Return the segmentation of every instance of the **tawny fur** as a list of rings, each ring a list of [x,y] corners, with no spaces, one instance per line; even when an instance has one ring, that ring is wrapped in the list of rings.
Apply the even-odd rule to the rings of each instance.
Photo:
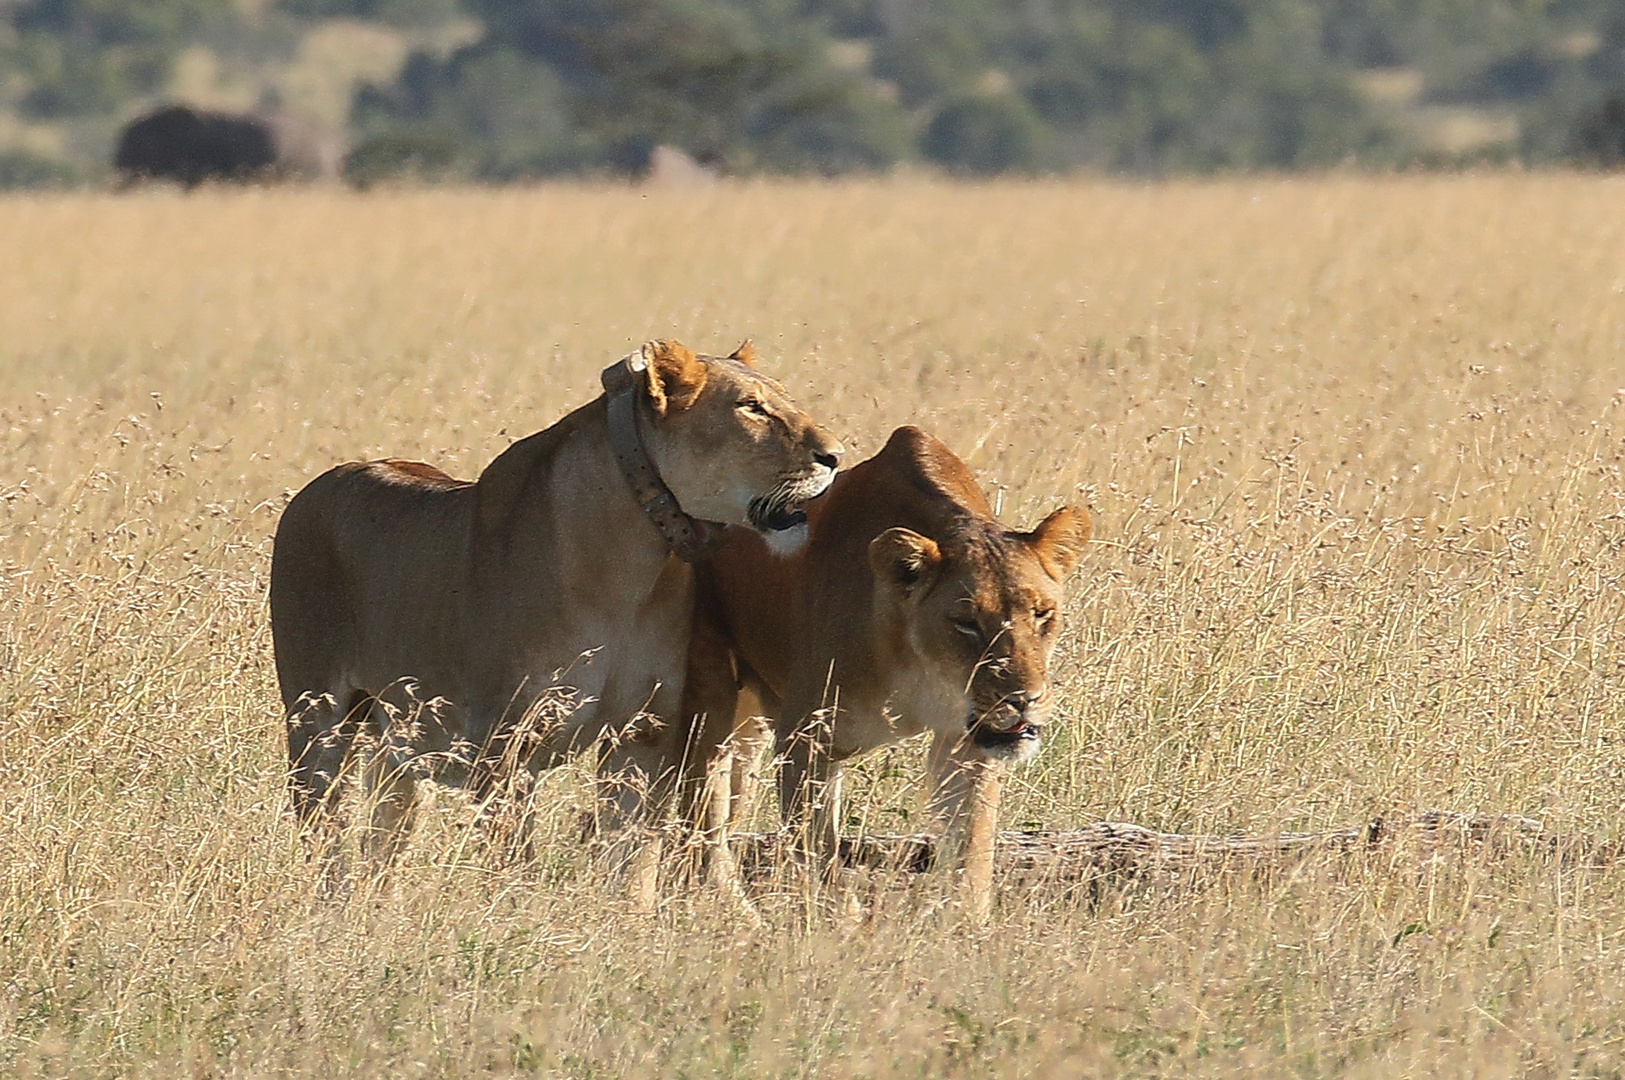
[[[269,595],[277,670],[288,718],[290,779],[294,807],[306,825],[329,829],[336,785],[359,732],[370,731],[375,748],[363,774],[371,795],[371,848],[386,859],[398,848],[410,819],[415,777],[424,774],[489,795],[507,760],[530,774],[614,731],[625,735],[605,757],[605,772],[622,778],[606,808],[616,824],[633,821],[664,798],[683,683],[692,614],[693,570],[675,558],[632,497],[608,444],[606,400],[601,396],[505,451],[473,482],[455,480],[426,464],[395,461],[342,464],[314,480],[289,503],[276,532]],[[676,342],[653,342],[643,347],[639,416],[650,458],[687,512],[710,520],[745,523],[752,502],[788,483],[827,486],[840,446],[773,382],[754,371],[744,350],[729,358],[699,357]]]
[[[914,427],[897,429],[880,453],[840,476],[826,495],[808,505],[809,542],[801,553],[781,559],[752,534],[736,534],[702,570],[684,714],[705,717],[693,741],[708,750],[692,757],[697,766],[727,740],[748,763],[761,739],[753,717],[773,717],[781,807],[792,821],[809,825],[814,844],[829,852],[836,841],[840,763],[857,755],[921,732],[934,732],[930,780],[934,806],[948,828],[956,828],[979,764],[1029,756],[1038,739],[1012,737],[1011,731],[1034,735],[1050,717],[1053,697],[1047,665],[1063,624],[1064,585],[1091,534],[1090,517],[1082,509],[1058,509],[1030,533],[1010,532],[997,522],[968,468],[942,443]]]

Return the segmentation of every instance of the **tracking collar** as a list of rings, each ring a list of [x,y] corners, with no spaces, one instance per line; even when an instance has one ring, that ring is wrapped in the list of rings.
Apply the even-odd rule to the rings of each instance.
[[[724,525],[691,517],[682,510],[675,496],[663,481],[648,454],[641,432],[637,409],[638,389],[649,360],[640,350],[631,354],[604,370],[600,376],[607,400],[609,440],[618,466],[634,497],[674,555],[692,564],[706,558],[725,540]]]

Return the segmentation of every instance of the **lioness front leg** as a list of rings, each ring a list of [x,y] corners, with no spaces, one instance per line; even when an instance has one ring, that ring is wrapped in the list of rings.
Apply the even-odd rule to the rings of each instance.
[[[744,828],[759,796],[766,760],[774,742],[774,732],[771,717],[777,709],[760,706],[748,712],[736,724],[731,740],[729,800],[727,819],[729,828],[735,832]]]
[[[739,887],[737,870],[729,844],[731,819],[734,754],[730,733],[731,711],[724,720],[711,712],[702,712],[689,718],[689,732],[685,740],[678,767],[681,777],[677,801],[679,822],[698,839],[703,861],[702,870],[707,877],[735,890]]]
[[[702,610],[696,613],[689,641],[680,711],[682,736],[675,763],[680,770],[679,817],[684,825],[701,833],[710,849],[725,843],[729,819],[732,757],[730,738],[740,700],[740,674],[724,633],[715,618]]]
[[[416,782],[408,766],[397,758],[388,745],[381,745],[371,751],[363,771],[363,789],[368,811],[368,826],[362,848],[372,869],[378,871],[386,870],[399,854],[410,834],[416,803]]]
[[[934,735],[928,759],[927,782],[929,791],[928,816],[938,836],[940,864],[961,867],[966,904],[976,918],[985,918],[992,909],[992,877],[1003,776],[1003,765],[986,757],[968,737],[939,732]]]
[[[675,744],[684,733],[651,717],[641,717],[632,729],[611,736],[601,754],[598,772],[598,834],[605,841],[608,867],[611,873],[624,876],[628,896],[638,910],[653,910],[656,901],[661,842],[659,833],[653,828],[670,809],[680,776]]]
[[[926,770],[926,828],[939,838],[939,850],[955,858],[963,842],[972,793],[978,776],[978,767],[986,759],[968,737],[936,731],[929,747]]]
[[[838,873],[840,861],[839,836],[841,781],[842,766],[831,757],[822,723],[791,725],[781,718],[779,722],[777,748],[780,761],[779,796],[783,820],[792,833],[792,847],[813,861],[823,877],[833,879]]]

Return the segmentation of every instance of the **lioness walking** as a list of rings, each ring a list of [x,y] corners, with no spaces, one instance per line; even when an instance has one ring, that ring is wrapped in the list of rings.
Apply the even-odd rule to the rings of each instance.
[[[371,805],[367,847],[379,859],[392,858],[406,836],[418,773],[489,796],[504,755],[531,776],[610,731],[618,733],[605,757],[608,825],[633,823],[668,797],[681,698],[693,605],[692,560],[703,557],[719,522],[746,525],[766,535],[796,529],[805,520],[799,506],[831,484],[843,447],[755,368],[749,343],[727,358],[698,356],[677,342],[656,340],[605,372],[606,394],[506,450],[473,482],[456,480],[426,464],[389,460],[340,465],[312,481],[287,505],[275,536],[270,586],[273,641],[287,725],[292,803],[301,822],[330,840],[336,784],[360,732],[375,746],[362,773]],[[522,740],[515,739],[551,703],[554,721]]]
[[[1056,509],[1030,532],[1008,530],[997,520],[969,469],[946,445],[916,427],[901,427],[877,455],[851,468],[809,509],[809,538],[801,552],[778,558],[751,534],[736,534],[704,565],[683,713],[704,718],[694,742],[704,753],[689,755],[690,792],[701,795],[700,782],[728,738],[746,762],[759,753],[763,733],[754,718],[773,718],[781,806],[787,821],[809,830],[812,847],[833,856],[838,842],[840,776],[845,760],[923,731],[934,733],[928,787],[945,828],[958,828],[980,764],[1024,760],[1036,753],[1055,704],[1048,663],[1062,628],[1066,583],[1092,534],[1091,517],[1081,506]],[[714,828],[733,811],[709,805],[690,811]]]

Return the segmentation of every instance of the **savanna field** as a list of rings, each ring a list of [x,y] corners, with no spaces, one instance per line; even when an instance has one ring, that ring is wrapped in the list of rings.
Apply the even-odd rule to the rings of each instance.
[[[1557,831],[1625,837],[1625,181],[1571,175],[1464,177],[1256,179],[1195,183],[876,184],[347,192],[315,190],[14,196],[0,200],[0,1002],[0,1073],[22,1077],[1625,1076],[1625,867],[1575,865],[1530,852],[1423,859],[1323,855],[1280,873],[1004,887],[986,926],[966,916],[943,874],[874,891],[857,915],[764,892],[761,929],[673,871],[656,912],[637,911],[597,871],[579,831],[593,800],[584,767],[549,773],[541,787],[542,855],[519,867],[489,857],[462,797],[436,794],[393,878],[324,897],[285,808],[283,739],[265,602],[272,530],[289,494],[338,460],[417,457],[469,478],[505,446],[596,394],[599,369],[653,336],[720,353],[753,336],[771,373],[864,458],[904,421],[944,437],[1023,528],[1065,500],[1093,507],[1097,536],[1075,577],[1056,666],[1060,719],[1040,759],[1009,779],[1005,826],[1061,829],[1109,819],[1183,832],[1270,834],[1431,810],[1534,815]],[[866,758],[849,781],[849,833],[917,827],[921,744]]]

